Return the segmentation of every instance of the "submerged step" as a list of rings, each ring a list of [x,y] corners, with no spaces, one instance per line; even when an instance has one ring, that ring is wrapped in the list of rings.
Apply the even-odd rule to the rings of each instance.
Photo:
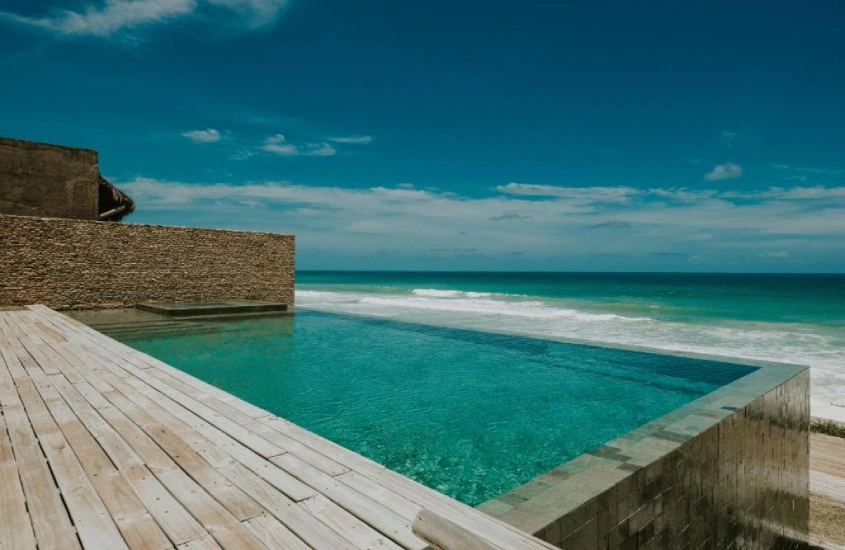
[[[285,304],[270,302],[247,300],[217,300],[219,301],[199,302],[157,303],[150,302],[137,304],[136,308],[140,310],[170,317],[188,317],[235,314],[254,313],[287,312],[289,306]]]

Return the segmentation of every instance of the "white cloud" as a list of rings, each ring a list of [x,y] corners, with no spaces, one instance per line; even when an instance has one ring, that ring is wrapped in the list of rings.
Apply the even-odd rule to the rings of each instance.
[[[283,8],[288,4],[288,0],[205,0],[213,5],[229,9],[242,15],[248,24],[254,28],[266,26],[274,22],[277,18]]]
[[[324,144],[308,144],[303,148],[301,147],[302,154],[310,156],[334,156],[337,152],[335,148],[328,144],[322,143]]]
[[[795,166],[779,163],[772,163],[771,167],[777,170],[795,172],[817,176],[840,177],[845,175],[845,170],[826,167],[813,167]]]
[[[231,24],[238,20],[250,28],[267,26],[274,22],[288,0],[105,0],[81,7],[76,11],[66,9],[54,10],[51,14],[41,17],[24,16],[0,10],[0,17],[19,24],[38,28],[64,36],[85,36],[108,37],[197,16],[202,12],[223,10],[236,13],[238,17],[232,18],[231,13],[215,20]]]
[[[729,130],[722,130],[721,134],[726,147],[732,150],[736,148],[736,142],[739,137],[737,133]]]
[[[333,156],[337,153],[336,149],[327,143],[309,143],[302,145],[297,145],[289,142],[283,134],[276,134],[265,139],[261,149],[267,152],[282,156]]]
[[[741,177],[743,174],[743,170],[741,166],[731,162],[726,162],[725,164],[717,165],[709,172],[703,178],[708,181],[715,181],[727,179],[732,179]]]
[[[554,197],[565,199],[599,202],[628,202],[631,198],[644,194],[643,190],[630,187],[567,187],[538,184],[512,183],[505,185],[497,186],[496,190],[503,193],[514,195],[546,197]]]
[[[344,188],[335,186],[304,186],[288,182],[194,184],[138,178],[117,185],[138,202],[137,221],[182,221],[187,214],[194,225],[297,233],[298,244],[310,254],[335,254],[340,250],[352,255],[371,254],[380,251],[407,257],[435,248],[477,249],[480,255],[503,258],[515,250],[524,254],[523,258],[594,258],[597,254],[635,256],[656,261],[672,256],[679,262],[704,262],[731,255],[752,263],[776,258],[785,262],[806,257],[806,250],[822,250],[825,259],[845,255],[845,188],[775,188],[745,193],[658,188],[635,190],[627,187],[581,188],[565,196],[545,196],[544,200],[511,193],[514,188],[505,185],[488,197],[470,197],[446,192],[403,187]],[[621,197],[627,200],[608,201],[606,197]],[[245,207],[261,203],[265,208]],[[144,220],[145,215],[159,216]]]
[[[262,149],[268,152],[283,156],[294,156],[299,154],[298,148],[295,145],[288,143],[286,137],[281,134],[276,134],[265,139]]]
[[[257,154],[253,151],[247,150],[239,150],[234,153],[228,157],[232,160],[241,161],[247,160]]]
[[[336,143],[345,144],[365,145],[373,143],[373,138],[368,135],[363,135],[361,136],[354,136],[338,137],[330,138],[328,141]]]
[[[196,143],[212,143],[219,142],[223,137],[221,133],[217,129],[210,128],[203,130],[197,130],[185,132],[180,135]]]

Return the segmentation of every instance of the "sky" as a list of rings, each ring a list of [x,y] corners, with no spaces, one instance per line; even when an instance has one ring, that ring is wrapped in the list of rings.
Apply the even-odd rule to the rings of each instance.
[[[295,233],[299,269],[845,272],[845,37],[842,32],[845,4],[839,0],[791,1],[425,0],[2,0],[0,12],[0,135],[98,149],[101,172],[137,201],[137,211],[126,221]]]

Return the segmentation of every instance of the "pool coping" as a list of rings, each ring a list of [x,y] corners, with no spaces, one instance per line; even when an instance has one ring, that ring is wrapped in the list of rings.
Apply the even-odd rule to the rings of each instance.
[[[535,533],[565,516],[570,519],[573,526],[579,525],[579,507],[586,517],[590,515],[589,504],[596,504],[595,498],[675,451],[688,442],[718,425],[721,431],[723,421],[775,389],[807,371],[810,367],[766,362],[744,361],[740,364],[759,367],[756,370],[697,399],[574,458],[476,507],[488,514],[511,524],[530,533]],[[551,499],[555,506],[548,506]]]

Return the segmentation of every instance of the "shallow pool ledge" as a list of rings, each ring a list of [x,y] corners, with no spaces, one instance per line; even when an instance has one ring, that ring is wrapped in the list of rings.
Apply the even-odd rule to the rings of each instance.
[[[809,368],[771,363],[740,361],[759,368],[752,373],[658,419],[558,467],[478,507],[482,511],[563,549],[646,549],[704,548],[789,549],[807,548],[809,508]]]

